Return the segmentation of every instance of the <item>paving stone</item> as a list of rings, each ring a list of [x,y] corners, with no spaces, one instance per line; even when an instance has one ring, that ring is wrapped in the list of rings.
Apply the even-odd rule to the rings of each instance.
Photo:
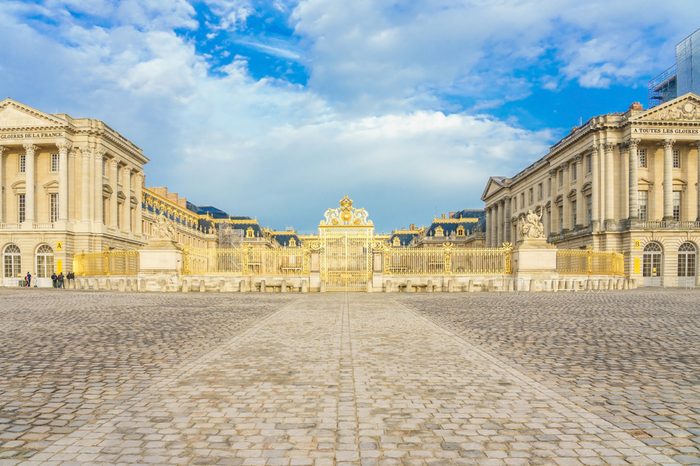
[[[0,363],[0,429],[0,462],[37,462],[271,465],[614,464],[695,463],[698,457],[700,293],[666,291],[613,293],[384,295],[380,294],[181,294],[131,294],[34,290],[0,290],[0,346],[7,355]]]

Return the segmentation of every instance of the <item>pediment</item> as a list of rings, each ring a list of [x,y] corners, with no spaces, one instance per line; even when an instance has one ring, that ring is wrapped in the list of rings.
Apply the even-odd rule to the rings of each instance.
[[[20,128],[25,127],[29,128],[62,126],[66,125],[66,121],[56,117],[24,105],[11,99],[6,99],[0,102],[0,128]]]
[[[678,98],[648,110],[629,119],[632,122],[659,122],[666,121],[670,122],[681,121],[688,121],[700,123],[700,96],[692,93],[688,93]]]
[[[505,187],[505,178],[501,177],[490,177],[488,181],[484,191],[482,195],[482,200],[485,200]]]

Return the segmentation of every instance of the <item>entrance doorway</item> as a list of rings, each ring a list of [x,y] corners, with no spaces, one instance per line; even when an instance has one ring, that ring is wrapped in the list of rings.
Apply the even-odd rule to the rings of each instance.
[[[697,260],[696,262],[697,254],[696,246],[692,243],[686,242],[681,244],[678,251],[678,286],[681,287],[693,288],[696,286]]]
[[[374,227],[365,210],[352,207],[353,201],[346,196],[340,202],[340,207],[327,210],[319,226],[321,279],[327,291],[366,291],[372,275],[372,261],[371,246],[373,237]]]
[[[644,286],[662,286],[662,262],[663,256],[661,244],[655,242],[651,242],[645,246],[643,253],[643,278]]]

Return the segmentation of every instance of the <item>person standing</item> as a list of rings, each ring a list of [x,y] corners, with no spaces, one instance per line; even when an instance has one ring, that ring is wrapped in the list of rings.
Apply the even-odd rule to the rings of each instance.
[[[25,278],[26,286],[29,287],[31,287],[31,280],[32,276],[29,271],[26,275]]]
[[[58,286],[58,281],[57,283],[58,277],[55,272],[51,274],[52,284],[53,288],[57,288]]]
[[[64,276],[62,272],[61,271],[57,277],[58,284],[58,288],[64,288]]]

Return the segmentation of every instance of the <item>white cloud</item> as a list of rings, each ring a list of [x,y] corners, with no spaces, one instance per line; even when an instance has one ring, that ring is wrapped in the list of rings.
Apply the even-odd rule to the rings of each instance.
[[[432,213],[480,205],[479,197],[489,174],[510,175],[544,153],[553,134],[525,130],[512,123],[456,110],[445,112],[444,95],[476,95],[474,111],[526,96],[533,82],[515,71],[528,68],[546,53],[561,66],[560,72],[533,83],[555,89],[566,79],[597,87],[636,78],[668,44],[647,51],[645,35],[674,38],[671,27],[689,31],[686,19],[657,19],[646,13],[639,17],[639,27],[606,17],[606,10],[619,18],[622,7],[596,8],[603,3],[544,0],[535,9],[522,2],[473,2],[428,0],[403,6],[394,2],[359,0],[344,3],[342,9],[328,0],[302,0],[291,17],[308,50],[278,50],[276,54],[307,62],[312,76],[308,88],[276,79],[252,79],[245,57],[237,56],[215,76],[194,44],[173,32],[173,27],[198,28],[190,5],[184,2],[114,2],[59,0],[39,6],[5,1],[0,10],[0,43],[11,45],[0,49],[0,88],[8,95],[47,111],[101,118],[143,148],[152,161],[147,170],[149,184],[167,184],[197,203],[218,205],[236,214],[260,215],[265,222],[276,227],[292,225],[311,230],[324,210],[347,192],[371,212],[381,229],[429,220]],[[252,12],[250,2],[210,0],[210,7],[222,17],[219,28],[242,28]],[[110,19],[95,26],[76,20],[69,11],[78,11]],[[28,14],[53,17],[54,27],[23,20]],[[276,2],[272,7],[290,12],[290,2]],[[679,5],[671,2],[666,9],[675,12]]]

